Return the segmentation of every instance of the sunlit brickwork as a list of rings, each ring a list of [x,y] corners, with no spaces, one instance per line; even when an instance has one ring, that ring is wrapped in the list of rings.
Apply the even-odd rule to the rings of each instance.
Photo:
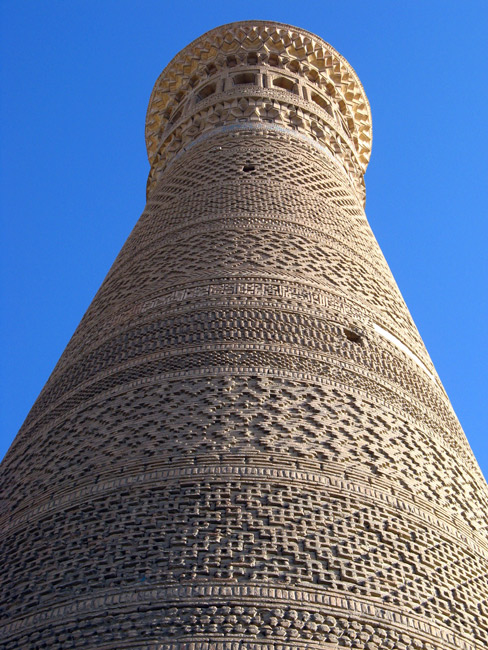
[[[329,650],[345,648],[372,650],[484,650],[488,645],[487,566],[488,488],[364,214],[364,174],[372,147],[369,103],[353,69],[331,46],[309,32],[276,22],[239,22],[212,30],[182,50],[161,74],[150,99],[146,131],[150,163],[147,206],[27,418],[2,465],[2,649],[205,650]]]

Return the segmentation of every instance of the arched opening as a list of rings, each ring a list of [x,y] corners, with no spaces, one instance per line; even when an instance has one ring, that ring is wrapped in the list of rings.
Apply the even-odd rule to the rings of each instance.
[[[294,73],[298,73],[300,69],[300,64],[298,61],[294,60],[293,60],[287,65],[288,69]]]
[[[280,88],[293,93],[297,94],[295,87],[295,82],[292,80],[285,77],[278,77],[272,80],[273,86]]]
[[[199,91],[197,95],[197,101],[200,101],[210,96],[216,92],[216,83],[210,83],[205,86],[201,89]]]
[[[319,106],[324,110],[330,115],[332,115],[332,111],[330,105],[322,96],[317,94],[317,93],[312,92],[311,95],[311,100]]]
[[[241,73],[236,75],[233,77],[233,81],[234,85],[249,84],[255,84],[256,82],[256,76],[254,73],[246,72],[245,73]]]
[[[279,57],[277,54],[271,53],[268,57],[268,64],[271,66],[275,67],[279,67],[280,63],[279,61]]]
[[[315,84],[320,85],[320,77],[319,73],[315,70],[310,70],[307,75],[310,82],[315,83]]]

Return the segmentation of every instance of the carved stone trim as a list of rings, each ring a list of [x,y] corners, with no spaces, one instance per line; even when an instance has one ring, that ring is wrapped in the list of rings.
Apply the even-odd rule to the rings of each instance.
[[[330,45],[310,32],[280,23],[265,21],[244,21],[221,26],[206,33],[186,47],[166,66],[157,81],[150,98],[146,122],[146,141],[150,164],[159,167],[162,141],[167,141],[168,125],[171,130],[178,121],[188,119],[190,113],[206,108],[215,100],[214,94],[238,93],[242,98],[248,91],[247,84],[280,103],[301,105],[322,115],[322,123],[329,122],[323,118],[323,112],[329,112],[336,129],[342,134],[340,147],[352,150],[358,166],[358,177],[364,173],[370,156],[372,136],[371,117],[368,100],[354,70],[346,60]],[[215,111],[199,116],[205,123],[203,128],[213,128],[215,120],[210,120],[210,114],[215,117]],[[259,120],[268,119],[257,111],[254,117]],[[298,116],[301,124],[304,117]],[[292,130],[296,125],[289,124]]]

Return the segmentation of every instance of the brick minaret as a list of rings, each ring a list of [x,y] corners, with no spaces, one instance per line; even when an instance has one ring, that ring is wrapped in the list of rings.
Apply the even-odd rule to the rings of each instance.
[[[147,206],[28,416],[1,467],[4,503],[2,513],[3,649],[198,650],[316,650],[348,648],[371,650],[481,650],[487,647],[488,490],[453,410],[365,217],[363,176],[371,150],[371,121],[368,101],[353,68],[329,45],[309,32],[279,23],[252,21],[218,27],[191,43],[171,61],[155,85],[146,118],[150,169]]]

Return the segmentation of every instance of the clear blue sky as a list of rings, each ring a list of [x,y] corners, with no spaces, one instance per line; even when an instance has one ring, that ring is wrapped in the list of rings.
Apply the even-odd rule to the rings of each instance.
[[[199,34],[222,23],[245,19],[271,19],[301,26],[325,38],[349,60],[361,78],[372,106],[374,132],[372,160],[366,176],[368,217],[480,463],[488,476],[487,409],[487,204],[488,89],[486,79],[488,4],[485,0],[408,0],[262,2],[170,2],[159,0],[4,0],[1,4],[1,91],[2,299],[1,303],[2,411],[0,458],[8,447],[143,208],[148,167],[144,141],[144,120],[148,99],[155,80],[170,58]]]

